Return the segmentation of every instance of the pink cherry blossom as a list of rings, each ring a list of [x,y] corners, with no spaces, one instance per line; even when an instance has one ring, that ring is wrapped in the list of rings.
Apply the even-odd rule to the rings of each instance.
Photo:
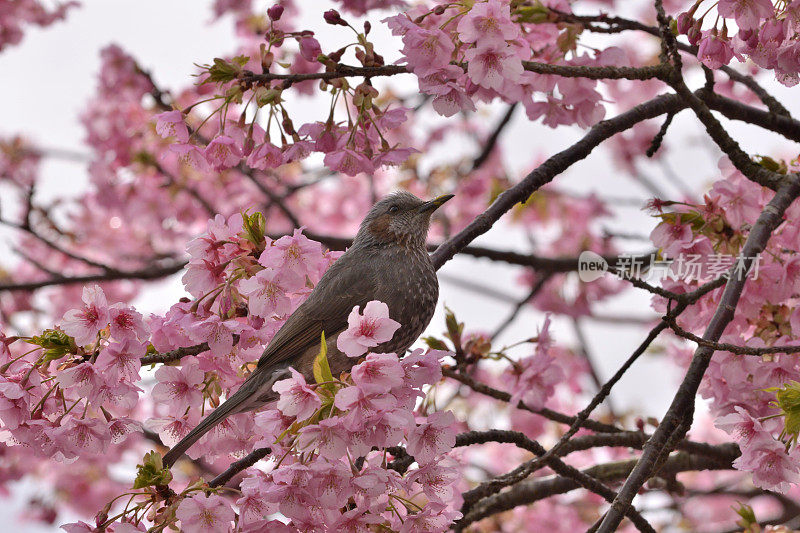
[[[6,379],[0,375],[0,421],[5,429],[10,430],[14,430],[30,418],[29,405],[29,401],[30,395],[17,383]]]
[[[183,114],[179,111],[175,110],[162,113],[156,116],[156,132],[164,138],[171,137],[175,137],[179,142],[184,143],[188,142],[189,138],[189,132],[184,119]]]
[[[111,434],[107,422],[94,418],[77,418],[70,415],[62,421],[60,426],[51,433],[52,440],[57,443],[61,451],[68,458],[82,456],[95,456],[105,453],[111,441]]]
[[[716,200],[723,209],[725,218],[735,230],[739,230],[743,224],[753,224],[760,213],[761,209],[759,198],[760,187],[741,176],[735,176],[728,179],[717,181],[712,188],[710,195],[712,199]]]
[[[719,0],[717,7],[718,13],[724,17],[735,18],[736,22],[740,29],[755,29],[759,27],[761,20],[769,17],[775,13],[775,8],[773,4],[770,0]]]
[[[506,45],[492,45],[467,50],[464,55],[468,63],[467,71],[471,81],[480,86],[488,89],[501,90],[505,82],[516,82],[524,72],[520,58]]]
[[[268,517],[278,511],[278,505],[267,500],[267,492],[269,488],[269,482],[265,479],[265,475],[257,471],[252,475],[246,478],[240,483],[240,488],[242,496],[235,502],[239,509],[239,527],[246,531],[257,530],[265,531],[267,526]]]
[[[212,168],[209,164],[205,156],[204,152],[200,150],[197,146],[189,144],[171,144],[168,149],[177,156],[178,161],[200,172],[210,172]]]
[[[278,147],[267,141],[255,148],[250,154],[247,159],[247,165],[252,168],[264,170],[277,168],[284,163],[284,157],[282,151]]]
[[[277,407],[285,416],[294,416],[301,421],[310,417],[322,404],[321,400],[314,390],[309,387],[302,375],[291,367],[292,378],[278,381],[273,385],[273,390],[281,395],[277,403]]]
[[[418,79],[419,88],[421,92],[434,96],[432,103],[434,110],[442,116],[449,117],[461,111],[475,111],[475,106],[472,100],[468,95],[460,79],[464,77],[462,69],[454,65],[448,65]]]
[[[754,439],[765,436],[766,431],[758,419],[752,417],[746,410],[736,405],[734,408],[736,412],[719,418],[714,422],[715,426],[730,434],[744,447],[749,446]]]
[[[137,382],[140,378],[139,372],[141,366],[140,359],[145,353],[146,348],[142,343],[134,341],[130,339],[126,339],[121,342],[112,342],[101,351],[95,364],[98,369],[103,372],[108,372],[108,378],[117,381],[122,381]]]
[[[170,446],[174,446],[196,426],[200,419],[200,417],[196,410],[190,410],[186,416],[182,414],[175,416],[171,415],[161,418],[152,418],[147,421],[147,427],[152,430],[158,433],[165,445]],[[193,450],[189,450],[190,456],[192,451]]]
[[[359,387],[365,390],[373,388],[377,390],[388,390],[402,385],[405,373],[396,354],[391,353],[377,354],[372,353],[367,355],[366,360],[352,368],[351,373],[354,383]]]
[[[156,384],[153,389],[152,396],[155,401],[170,405],[171,411],[176,414],[182,414],[187,408],[200,405],[203,398],[202,388],[204,379],[204,372],[199,369],[199,364],[196,359],[186,358],[181,363],[181,367],[162,366],[155,372]]]
[[[455,444],[455,432],[451,427],[455,421],[453,413],[449,411],[440,411],[430,415],[425,423],[420,424],[408,435],[408,453],[413,456],[418,463],[422,465],[432,462],[437,457],[451,450]]]
[[[84,345],[95,341],[99,331],[107,326],[109,321],[109,307],[103,290],[97,285],[84,287],[82,297],[84,305],[81,309],[74,309],[67,311],[64,315],[61,326],[65,333],[75,338],[77,344]]]
[[[201,322],[197,322],[193,324],[189,332],[190,336],[197,342],[207,342],[212,352],[216,355],[224,355],[229,354],[234,344],[233,339],[233,328],[237,327],[238,323],[234,320],[223,320],[217,315],[210,315]]]
[[[733,56],[733,51],[729,41],[722,38],[715,33],[708,33],[700,42],[698,52],[698,57],[703,64],[712,69],[717,69],[729,63]]]
[[[314,37],[308,36],[303,36],[299,42],[299,47],[302,57],[308,61],[312,62],[316,62],[318,57],[322,52],[319,42]]]
[[[454,461],[450,460],[437,463],[431,463],[421,467],[409,474],[409,480],[418,483],[427,497],[433,501],[446,504],[452,500],[455,494],[455,483],[461,476]]]
[[[355,305],[348,318],[348,329],[341,333],[337,340],[337,348],[350,357],[358,357],[367,352],[369,348],[375,347],[390,340],[396,331],[401,327],[399,323],[389,318],[389,309],[385,303],[372,300],[365,305],[363,315],[360,314],[360,307]]]
[[[355,508],[344,513],[331,524],[331,529],[337,531],[357,533],[368,533],[374,530],[375,524],[380,524],[384,520],[380,517],[358,508]]]
[[[239,282],[239,291],[248,298],[249,311],[253,314],[264,318],[268,318],[274,315],[283,316],[291,311],[291,300],[288,294],[299,289],[302,285],[297,277],[288,272],[269,268],[265,268],[252,277]]]
[[[519,27],[512,22],[508,3],[497,0],[489,0],[485,2],[476,3],[459,22],[457,28],[460,40],[465,43],[475,43],[480,47],[498,44],[505,44],[505,41],[516,39],[519,34]]]
[[[205,150],[205,156],[209,164],[216,170],[223,170],[235,166],[240,162],[242,155],[240,148],[231,136],[222,135],[213,139],[208,145]]]
[[[438,382],[442,376],[440,359],[450,353],[438,350],[426,350],[417,349],[400,361],[404,369],[406,381],[413,387],[420,387],[425,384],[432,384]]]
[[[287,235],[276,240],[262,252],[259,258],[259,263],[265,267],[278,268],[284,270],[286,274],[295,273],[300,285],[295,290],[300,289],[305,283],[306,275],[314,282],[318,282],[328,265],[320,243],[309,239],[302,233],[302,229],[295,229],[291,236]]]
[[[352,470],[341,462],[330,463],[319,461],[312,466],[312,476],[309,483],[309,489],[314,495],[317,502],[328,508],[337,509],[346,505],[348,500],[353,495],[353,489],[349,482],[352,476]]]
[[[64,370],[58,374],[57,381],[61,387],[71,389],[81,396],[86,397],[94,395],[105,383],[106,377],[99,372],[100,367],[89,362],[85,362]]]
[[[355,176],[361,173],[368,173],[373,171],[374,167],[367,157],[357,152],[350,149],[342,149],[327,153],[323,161],[325,165],[331,170],[341,172],[350,176]]]
[[[341,421],[337,418],[328,418],[320,421],[318,424],[306,426],[300,433],[299,442],[300,449],[317,448],[322,456],[330,460],[337,460],[344,456],[346,452],[346,442],[342,433]]]
[[[438,531],[446,531],[451,522],[461,517],[461,513],[453,510],[441,504],[430,502],[420,511],[407,515],[398,529],[400,533],[418,533]]]
[[[450,37],[438,28],[425,29],[412,25],[403,37],[404,47],[402,51],[412,71],[419,77],[423,77],[449,64],[455,47]]]
[[[356,431],[362,428],[364,424],[380,412],[392,409],[396,406],[397,402],[396,398],[387,392],[374,390],[366,391],[359,387],[352,386],[341,389],[336,393],[334,404],[338,409],[348,412],[347,419],[349,422],[349,429]]]
[[[113,338],[119,341],[128,340],[143,340],[147,339],[148,333],[143,321],[142,315],[133,309],[120,303],[111,305],[109,309],[110,325],[110,333]]]
[[[563,369],[556,363],[554,358],[547,351],[538,351],[532,356],[521,359],[507,373],[512,380],[511,399],[512,406],[521,401],[530,408],[537,409],[544,407],[548,399],[552,397],[556,385],[564,380],[565,376]]]
[[[755,439],[742,450],[742,455],[734,461],[733,466],[739,470],[751,472],[753,476],[753,483],[758,487],[783,493],[787,492],[792,484],[800,483],[800,461],[798,461],[797,453],[787,454],[784,444],[770,437]]]
[[[175,515],[181,522],[181,530],[190,533],[228,533],[235,517],[234,511],[226,500],[215,494],[209,495],[197,494],[190,498],[186,498],[179,504]]]

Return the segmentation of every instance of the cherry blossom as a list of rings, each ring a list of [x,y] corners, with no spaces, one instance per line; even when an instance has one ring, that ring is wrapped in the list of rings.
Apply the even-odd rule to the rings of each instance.
[[[88,344],[94,341],[99,331],[107,326],[109,321],[109,308],[105,295],[100,287],[94,285],[83,289],[82,299],[84,306],[80,309],[71,309],[65,313],[61,325],[62,329],[68,334],[74,337],[77,344]]]
[[[390,340],[394,334],[401,325],[389,317],[388,307],[384,302],[372,301],[365,304],[363,316],[359,306],[354,307],[348,318],[348,328],[337,337],[337,348],[350,357],[358,357],[364,354],[368,349],[379,345]]]
[[[273,315],[283,316],[291,311],[291,300],[288,294],[299,289],[302,285],[296,274],[270,268],[265,268],[252,277],[241,281],[239,285],[240,292],[247,297],[250,312],[257,316],[267,318]]]
[[[221,497],[213,494],[209,496],[198,494],[193,497],[184,499],[177,508],[176,515],[181,522],[182,531],[193,532],[209,532],[226,533],[230,530],[234,517],[234,512],[229,503]]]
[[[189,132],[184,120],[183,114],[179,111],[170,111],[162,113],[157,116],[156,128],[156,132],[163,137],[175,137],[180,143],[186,143],[189,139]]]
[[[507,41],[515,39],[519,36],[519,27],[511,21],[509,5],[499,0],[489,0],[489,1],[476,3],[459,22],[457,28],[460,40],[465,43],[475,43],[480,47],[498,44],[503,45]]]
[[[304,420],[308,418],[321,406],[321,402],[318,396],[308,385],[302,375],[292,368],[290,368],[292,377],[288,379],[278,381],[273,385],[273,390],[281,395],[277,403],[277,407],[285,416],[293,416],[300,420]]]
[[[202,400],[202,386],[204,379],[204,374],[199,368],[198,362],[190,358],[179,367],[163,366],[156,371],[155,376],[157,382],[153,389],[152,395],[155,401],[168,404],[174,414],[180,414],[187,408],[198,405]]]
[[[434,413],[428,417],[427,422],[419,425],[409,434],[408,452],[422,465],[429,463],[438,456],[452,449],[455,443],[455,433],[451,427],[455,420],[454,414],[448,411]]]

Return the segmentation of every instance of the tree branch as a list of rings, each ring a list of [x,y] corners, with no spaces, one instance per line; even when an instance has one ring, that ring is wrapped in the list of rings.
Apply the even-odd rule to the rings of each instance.
[[[544,478],[537,478],[520,483],[507,491],[492,495],[460,520],[462,527],[492,515],[509,510],[517,506],[528,504],[559,494],[563,494],[582,487],[576,481],[560,476],[552,476]],[[664,464],[661,470],[662,474],[672,476],[683,471],[724,470],[732,470],[732,463],[739,455],[739,448],[734,444],[725,444],[717,446],[720,458],[711,458],[707,456],[697,456],[682,452],[671,456]],[[635,467],[637,460],[633,459],[598,465],[582,470],[587,475],[602,481],[612,481],[622,479]]]
[[[271,448],[258,448],[243,458],[234,462],[223,472],[210,481],[209,484],[212,487],[222,486],[229,482],[236,474],[254,465],[259,461],[271,453]]]
[[[714,352],[711,347],[699,346],[694,355],[684,378],[668,410],[657,429],[645,446],[641,457],[602,522],[598,531],[604,533],[615,531],[632,499],[654,470],[657,460],[665,453],[674,433],[682,426],[687,430],[693,415],[694,399],[702,378]],[[800,177],[793,175],[788,177],[762,212],[748,236],[742,251],[744,271],[749,271],[753,258],[764,250],[773,230],[780,224],[787,208],[800,194]],[[746,280],[745,276],[736,276],[732,273],[727,281],[719,304],[703,336],[703,340],[718,341],[727,325],[733,318],[735,310]]]

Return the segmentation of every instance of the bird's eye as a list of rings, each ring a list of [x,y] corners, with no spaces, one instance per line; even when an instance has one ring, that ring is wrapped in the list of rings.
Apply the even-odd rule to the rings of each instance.
[[[399,207],[397,205],[393,205],[389,208],[388,212],[393,214],[398,212],[399,211]]]

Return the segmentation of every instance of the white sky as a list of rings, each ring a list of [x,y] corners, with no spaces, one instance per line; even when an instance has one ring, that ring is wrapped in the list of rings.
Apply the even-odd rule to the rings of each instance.
[[[88,152],[81,143],[84,133],[77,117],[94,93],[95,76],[99,68],[99,49],[113,41],[135,56],[164,87],[176,87],[186,83],[195,63],[204,63],[234,49],[230,18],[209,27],[210,3],[193,0],[84,0],[83,6],[70,12],[67,21],[42,30],[28,29],[23,43],[0,54],[0,71],[5,82],[0,83],[0,135],[23,133],[41,147]],[[500,291],[521,297],[529,290],[514,283],[519,269],[483,260],[459,258],[443,267],[439,309],[428,330],[439,335],[444,329],[441,309],[444,303],[456,311],[459,319],[467,323],[467,329],[490,331],[507,317],[509,305],[456,287],[446,279],[456,277],[489,283]],[[637,408],[643,415],[660,417],[670,401],[680,374],[672,364],[647,355],[634,366],[611,395],[616,408]],[[698,124],[687,112],[677,117],[669,132],[667,143],[674,148],[668,163],[697,193],[705,190],[714,173],[718,152],[702,141]],[[583,134],[579,129],[553,129],[527,122],[521,109],[503,137],[510,168],[525,169],[539,154],[551,154],[568,146]],[[598,151],[556,181],[564,187],[583,193],[643,198],[650,196],[643,188],[617,172],[606,155]],[[645,335],[640,328],[587,322],[584,329],[602,377],[608,378]],[[87,185],[85,167],[81,163],[47,160],[43,166],[45,185],[40,191],[42,198],[73,194]],[[750,153],[767,153],[796,148],[756,129],[737,125],[730,130]],[[182,292],[177,278],[156,284],[136,304],[144,311],[165,310]],[[11,505],[0,504],[0,524],[31,532],[51,530],[28,523],[18,524],[15,517],[25,496],[37,493],[35,485],[19,486]],[[649,234],[654,222],[635,208],[622,209],[622,217],[608,224],[609,228],[628,233]],[[525,251],[525,236],[500,226],[479,239],[475,244]],[[526,309],[499,341],[509,343],[533,335],[541,323],[542,315]],[[650,316],[647,295],[634,292],[603,306],[603,313],[628,315],[643,311]],[[800,103],[786,89],[771,81],[767,84],[793,112],[800,112]],[[321,4],[308,26],[319,29],[323,47],[331,29],[319,23],[326,2]],[[568,322],[556,322],[556,341],[571,342],[574,336]],[[658,165],[644,166],[649,175],[658,176],[663,187],[673,193],[677,190],[664,181]],[[647,243],[633,243],[631,251],[647,250]],[[0,231],[0,246],[7,244],[9,233]],[[494,123],[499,108],[495,108],[490,123]],[[415,90],[415,84],[409,79],[409,90]]]

